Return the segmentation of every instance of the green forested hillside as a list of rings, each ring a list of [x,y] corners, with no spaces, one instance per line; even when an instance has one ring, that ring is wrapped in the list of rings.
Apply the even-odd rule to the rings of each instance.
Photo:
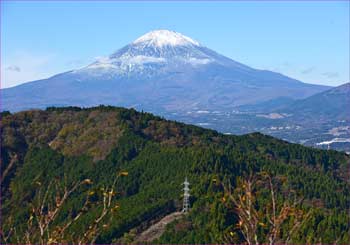
[[[187,175],[191,185],[191,211],[181,219],[169,225],[163,235],[155,243],[246,243],[239,217],[239,207],[227,189],[239,190],[240,184],[252,176],[267,175],[273,186],[277,209],[289,208],[277,235],[276,242],[305,243],[329,243],[349,244],[349,157],[342,152],[317,150],[286,142],[257,133],[241,136],[226,136],[214,131],[166,120],[146,113],[120,108],[100,106],[86,109],[73,107],[21,112],[14,114],[2,113],[1,124],[1,142],[2,242],[13,243],[26,243],[26,234],[31,233],[31,242],[40,243],[62,242],[75,243],[88,231],[87,237],[96,236],[95,243],[132,242],[131,230],[181,208],[181,184]],[[254,196],[253,208],[262,220],[256,230],[258,243],[267,243],[272,228],[267,213],[271,205],[268,186],[263,186],[260,181],[249,194]],[[44,217],[55,217],[42,235],[37,228]],[[61,240],[48,239],[45,232],[55,234]],[[111,196],[111,206],[106,200]],[[111,187],[116,179],[115,190]],[[68,193],[67,198],[59,193]],[[57,214],[52,214],[51,210],[57,210]],[[105,216],[100,215],[107,209]],[[297,217],[303,220],[297,223]]]

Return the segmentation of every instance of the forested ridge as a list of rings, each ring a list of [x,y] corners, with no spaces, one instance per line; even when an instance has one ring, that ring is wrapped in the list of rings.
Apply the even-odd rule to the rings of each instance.
[[[1,243],[24,243],[29,230],[33,233],[32,242],[43,243],[44,235],[35,229],[41,221],[48,224],[44,233],[54,234],[47,243],[63,242],[72,243],[92,237],[96,243],[129,243],[133,241],[133,230],[141,224],[174,211],[181,209],[182,193],[181,184],[187,176],[191,184],[191,210],[187,215],[169,225],[164,233],[155,243],[247,243],[240,216],[237,197],[247,197],[246,193],[241,193],[247,183],[255,183],[248,195],[253,196],[253,208],[259,218],[254,231],[258,243],[268,243],[274,229],[275,242],[342,244],[350,244],[349,211],[350,194],[349,189],[349,156],[342,152],[314,149],[290,143],[257,133],[240,136],[223,135],[215,131],[167,120],[150,114],[129,109],[105,106],[84,109],[76,107],[54,108],[26,111],[13,114],[4,111],[1,115],[1,199],[2,206]],[[266,178],[258,176],[267,176],[274,191],[276,210],[281,210],[281,221],[278,227],[269,223],[271,206],[270,190],[266,184]],[[45,221],[51,214],[51,210],[58,210],[50,222]],[[282,210],[289,210],[284,215]],[[68,195],[58,195],[62,192]]]

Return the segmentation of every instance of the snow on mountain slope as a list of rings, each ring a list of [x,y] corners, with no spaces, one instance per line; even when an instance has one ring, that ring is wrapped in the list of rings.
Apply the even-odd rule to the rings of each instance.
[[[219,65],[229,66],[234,66],[239,69],[252,70],[252,69],[220,55],[212,51],[201,45],[196,41],[177,32],[165,30],[157,30],[148,33],[135,40],[135,41],[119,50],[108,57],[103,58],[84,68],[74,71],[74,73],[82,74],[87,73],[95,77],[100,75],[102,76],[108,73],[113,77],[124,76],[136,78],[140,75],[149,78],[168,73],[184,70],[191,68],[195,68],[212,63]]]

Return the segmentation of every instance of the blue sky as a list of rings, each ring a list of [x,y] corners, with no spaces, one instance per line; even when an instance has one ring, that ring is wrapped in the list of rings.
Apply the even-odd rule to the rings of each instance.
[[[1,1],[1,88],[10,87],[25,82],[48,77],[55,74],[87,65],[99,57],[108,55],[149,31],[156,29],[168,29],[177,31],[226,56],[255,68],[273,70],[309,83],[338,85],[349,81],[349,1],[295,1],[281,2],[273,1],[255,2],[251,1],[245,2],[125,2],[112,1],[102,2],[91,2],[73,1],[53,2]]]

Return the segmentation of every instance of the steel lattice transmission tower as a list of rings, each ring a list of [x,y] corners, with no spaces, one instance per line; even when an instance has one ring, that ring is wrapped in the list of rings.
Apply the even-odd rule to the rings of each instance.
[[[190,195],[189,190],[190,192],[189,185],[190,185],[187,179],[187,178],[186,176],[184,183],[183,181],[184,189],[183,187],[184,192],[183,207],[183,208],[182,212],[187,213],[189,210],[190,204],[189,199]]]

